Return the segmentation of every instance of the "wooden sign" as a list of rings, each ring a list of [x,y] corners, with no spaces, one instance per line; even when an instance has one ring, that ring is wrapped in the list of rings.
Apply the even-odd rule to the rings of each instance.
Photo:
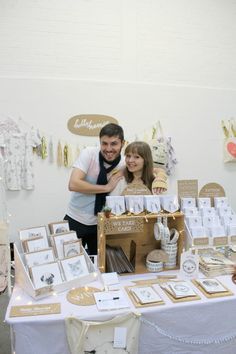
[[[10,312],[10,317],[18,317],[33,316],[44,315],[57,314],[61,313],[61,304],[59,303],[50,303],[48,304],[28,305],[16,306],[12,306]]]
[[[96,304],[95,299],[93,294],[96,292],[100,292],[101,290],[97,288],[91,287],[80,287],[82,288],[78,288],[70,290],[67,295],[67,300],[73,304],[83,306],[94,305]]]
[[[105,232],[107,234],[117,234],[128,233],[143,232],[143,218],[133,217],[127,217],[124,219],[115,218],[113,219],[107,219],[107,220],[104,226]]]
[[[68,120],[67,126],[70,132],[77,135],[88,136],[98,136],[100,132],[100,131],[106,124],[113,123],[118,124],[118,121],[114,118],[110,116],[95,114],[85,114],[81,115],[78,115],[74,116]]]
[[[131,183],[127,185],[127,186],[122,193],[122,195],[150,195],[152,194],[150,190],[144,184],[140,183]]]
[[[197,198],[198,196],[198,180],[180,180],[176,183],[178,183],[178,194],[179,198],[188,197],[193,198]]]
[[[199,193],[199,197],[206,197],[211,198],[211,204],[213,207],[214,203],[214,197],[225,197],[225,192],[223,188],[223,187],[218,184],[213,182],[214,183],[209,183],[202,187],[202,188]]]

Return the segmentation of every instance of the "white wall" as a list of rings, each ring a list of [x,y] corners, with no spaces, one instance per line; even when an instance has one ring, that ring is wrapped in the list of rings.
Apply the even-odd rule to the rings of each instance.
[[[236,2],[228,0],[162,0],[116,0],[53,1],[43,0],[0,0],[0,118],[8,115],[16,119],[20,116],[27,122],[37,128],[48,137],[52,136],[55,146],[59,138],[72,144],[81,146],[96,143],[98,138],[87,138],[74,135],[67,130],[67,120],[73,115],[85,113],[105,114],[114,116],[124,128],[128,140],[133,140],[136,134],[142,140],[146,130],[148,134],[157,119],[161,119],[165,134],[172,136],[179,163],[170,181],[170,192],[176,192],[176,180],[198,178],[200,187],[209,182],[218,182],[224,187],[233,206],[236,211],[235,164],[224,165],[222,159],[222,144],[221,119],[227,119],[236,115],[236,25],[235,20]],[[66,210],[69,194],[67,187],[70,171],[35,157],[36,186],[34,191],[6,192],[8,208],[12,215],[10,219],[10,235],[12,240],[17,239],[17,230],[62,219]]]

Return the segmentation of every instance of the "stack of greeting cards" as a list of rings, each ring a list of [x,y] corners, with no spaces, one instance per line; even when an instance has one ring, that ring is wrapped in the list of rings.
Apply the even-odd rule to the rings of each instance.
[[[202,278],[204,279],[200,279],[192,280],[193,282],[204,295],[208,298],[214,298],[219,297],[230,296],[234,295],[232,291],[230,290],[217,279],[213,278]]]
[[[188,300],[195,299],[199,299],[199,297],[194,290],[190,284],[186,281],[168,281],[164,283],[163,283],[160,285],[161,287],[171,299],[171,300],[190,299]]]
[[[213,277],[221,275],[232,274],[234,271],[234,262],[227,258],[222,254],[218,252],[213,250],[209,250],[208,252],[203,252],[205,253],[200,254],[199,261],[199,266],[202,273],[208,277]]]
[[[144,285],[142,286],[135,286],[127,287],[126,289],[131,299],[136,307],[149,306],[164,304],[164,302],[153,286],[149,285]]]

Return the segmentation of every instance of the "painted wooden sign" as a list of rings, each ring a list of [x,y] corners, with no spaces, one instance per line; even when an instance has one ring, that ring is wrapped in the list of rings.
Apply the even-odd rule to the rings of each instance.
[[[198,196],[198,180],[178,180],[178,194],[179,198],[188,197],[197,198]]]
[[[125,219],[114,218],[112,219],[108,219],[104,227],[107,234],[114,234],[131,233],[135,233],[143,232],[143,219],[141,218],[126,217]]]
[[[213,182],[214,183],[209,183],[203,186],[200,191],[199,193],[199,197],[203,198],[204,197],[210,197],[211,199],[211,204],[213,207],[214,203],[214,197],[225,197],[225,192],[223,187],[217,183]]]
[[[67,126],[70,132],[77,135],[88,136],[98,136],[100,131],[106,124],[113,123],[118,124],[118,121],[114,118],[110,116],[105,115],[93,114],[81,114],[83,115],[78,115],[74,116],[68,120]]]

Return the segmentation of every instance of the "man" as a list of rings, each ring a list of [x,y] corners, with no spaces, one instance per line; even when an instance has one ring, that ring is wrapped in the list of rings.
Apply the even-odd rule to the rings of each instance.
[[[87,244],[89,254],[97,254],[97,213],[100,212],[105,204],[105,198],[107,194],[113,190],[118,182],[122,178],[122,173],[114,173],[124,168],[124,160],[121,156],[121,152],[124,142],[124,133],[122,127],[113,123],[109,123],[102,128],[99,135],[100,141],[100,149],[95,147],[88,147],[83,150],[73,166],[74,167],[69,182],[69,189],[72,193],[68,208],[67,213],[64,219],[68,220],[70,229],[76,231],[78,238],[82,238],[83,247]]]

